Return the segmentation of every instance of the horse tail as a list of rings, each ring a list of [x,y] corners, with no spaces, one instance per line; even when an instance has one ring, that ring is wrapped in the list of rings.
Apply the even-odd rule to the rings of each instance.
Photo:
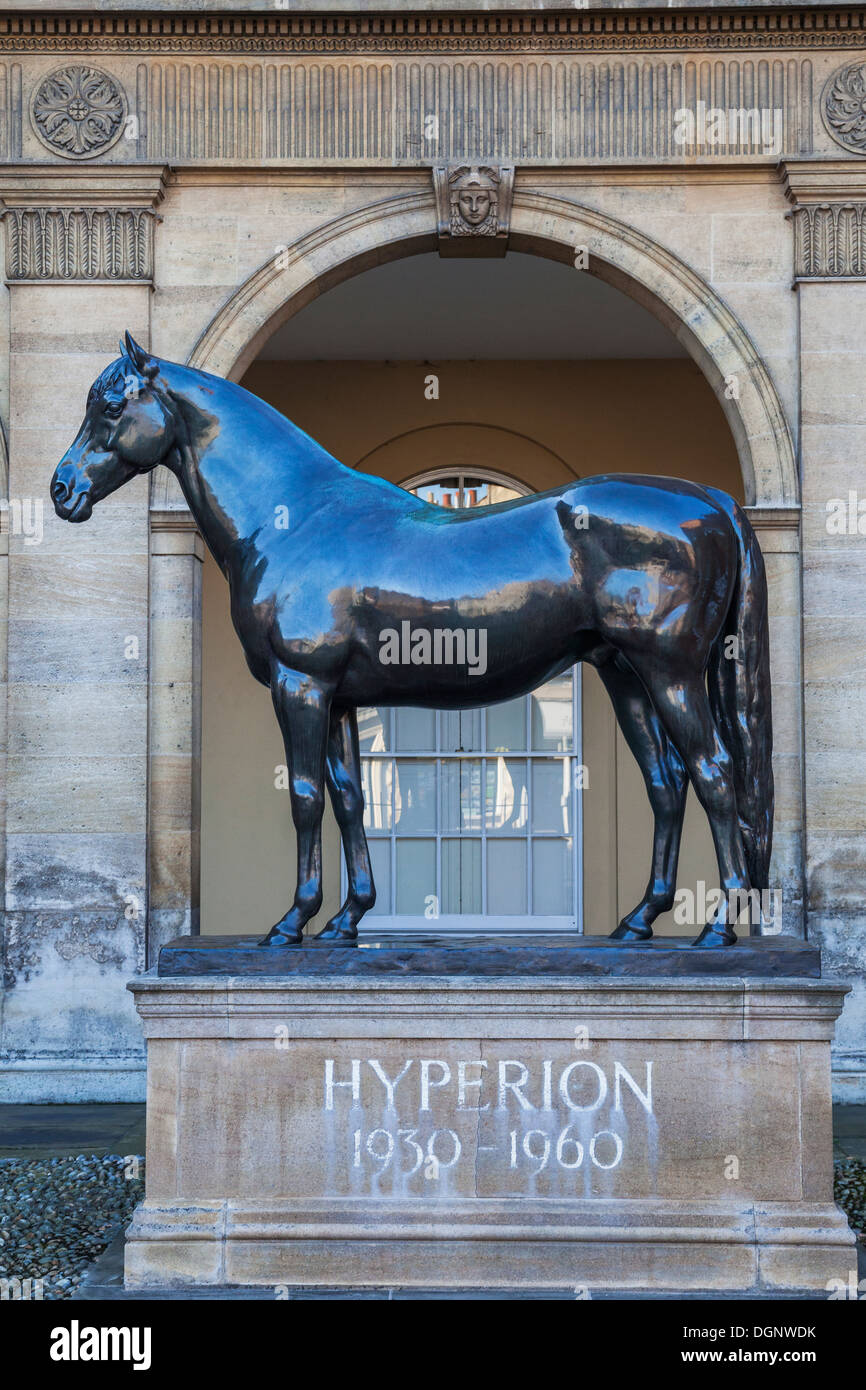
[[[774,806],[771,699],[767,586],[763,559],[754,530],[742,509],[732,498],[708,488],[723,505],[734,527],[738,548],[738,573],[726,621],[711,651],[708,669],[708,690],[712,711],[723,741],[732,757],[737,807],[751,889],[768,889]]]

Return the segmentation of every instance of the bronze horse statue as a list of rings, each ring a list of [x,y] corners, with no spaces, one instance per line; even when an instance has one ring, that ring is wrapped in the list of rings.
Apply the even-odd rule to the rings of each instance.
[[[767,595],[763,562],[753,529],[737,502],[719,490],[661,476],[611,475],[586,478],[551,491],[480,509],[446,511],[384,480],[346,467],[281,414],[236,384],[150,355],[127,334],[115,359],[91,386],[82,428],[54,472],[50,493],[59,517],[84,523],[97,503],[133,477],[164,464],[176,475],[196,523],[230,586],[232,619],[253,676],[269,687],[285,744],[298,858],[295,901],[261,944],[295,946],[322,902],[321,824],[327,785],[342,837],[348,873],[348,897],[317,940],[351,944],[375,893],[365,833],[356,708],[373,704],[455,708],[477,707],[521,696],[581,660],[596,666],[645,781],[654,815],[652,866],[644,897],[612,933],[621,940],[647,940],[657,916],[672,906],[688,781],[693,786],[711,825],[724,901],[693,944],[717,948],[735,943],[733,903],[768,887],[773,808]],[[409,660],[388,652],[389,633],[412,637]],[[485,661],[465,659],[484,645]]]

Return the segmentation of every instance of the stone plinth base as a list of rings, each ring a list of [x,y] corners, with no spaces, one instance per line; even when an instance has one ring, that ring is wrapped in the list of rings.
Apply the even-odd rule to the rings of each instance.
[[[347,945],[307,938],[300,947],[262,948],[260,936],[185,936],[169,942],[160,950],[157,973],[161,977],[208,975],[307,975],[380,976],[388,974],[420,976],[566,976],[578,978],[606,976],[673,978],[678,976],[821,977],[820,952],[816,945],[797,938],[780,936],[742,937],[733,947],[695,951],[684,938],[657,938],[644,942],[624,942],[606,937],[583,936],[573,932],[554,935],[512,936],[404,933],[368,934]]]
[[[614,1290],[819,1291],[857,1266],[853,1235],[833,1202],[829,1045],[846,987],[811,979],[565,979],[558,977],[148,977],[132,983],[148,1042],[147,1194],[127,1234],[125,1286],[515,1287]]]

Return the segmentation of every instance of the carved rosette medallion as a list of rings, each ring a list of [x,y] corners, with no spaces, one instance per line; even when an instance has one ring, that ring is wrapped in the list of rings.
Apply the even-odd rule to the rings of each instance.
[[[825,125],[833,139],[843,147],[859,154],[866,154],[866,64],[858,63],[840,69],[832,75],[825,86],[822,101],[822,113]]]
[[[440,255],[504,255],[508,242],[514,175],[514,167],[479,163],[433,167]]]
[[[51,152],[70,159],[83,160],[103,154],[113,146],[123,132],[127,113],[126,97],[122,87],[112,75],[90,66],[70,65],[50,73],[35,89],[31,102],[31,123],[36,136]]]

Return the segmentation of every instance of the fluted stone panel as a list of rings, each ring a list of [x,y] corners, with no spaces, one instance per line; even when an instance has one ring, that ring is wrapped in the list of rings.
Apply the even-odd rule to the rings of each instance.
[[[137,69],[138,157],[152,160],[235,159],[374,161],[421,164],[435,159],[484,157],[494,150],[500,159],[552,162],[592,159],[668,159],[701,153],[701,111],[741,109],[775,113],[773,137],[779,152],[805,153],[813,149],[812,60],[727,57],[700,61],[636,57],[631,61],[540,58],[395,61],[390,62],[309,60],[280,63],[141,63]],[[715,155],[760,155],[768,152],[766,135],[752,121],[743,127],[735,123],[707,147]],[[682,110],[696,115],[692,138],[678,139]]]
[[[22,147],[22,66],[16,62],[0,63],[0,158],[7,160],[14,160],[21,157]]]

